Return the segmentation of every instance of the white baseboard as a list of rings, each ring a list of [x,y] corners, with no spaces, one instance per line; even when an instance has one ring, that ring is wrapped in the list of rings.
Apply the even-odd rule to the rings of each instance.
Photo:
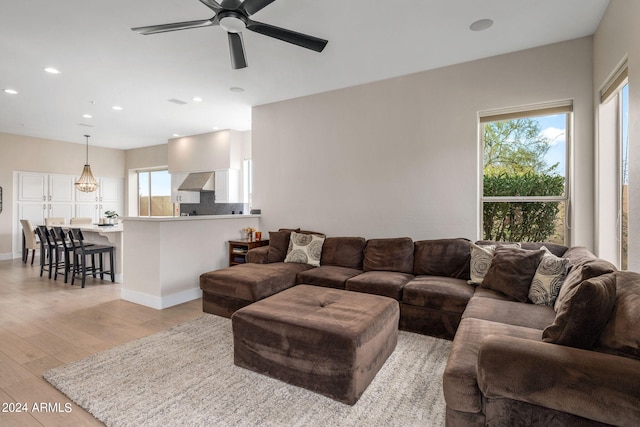
[[[159,297],[122,288],[121,293],[121,297],[122,299],[159,310],[177,305],[200,298],[202,297],[202,292],[200,288],[194,288],[174,294],[163,297]]]
[[[13,254],[11,253],[0,253],[0,260],[10,260],[14,258]]]

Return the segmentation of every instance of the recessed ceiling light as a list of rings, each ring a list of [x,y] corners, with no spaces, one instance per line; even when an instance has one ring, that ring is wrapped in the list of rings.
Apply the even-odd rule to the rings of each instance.
[[[83,118],[87,118],[89,119],[93,117],[91,114],[83,114],[82,118],[83,116]]]
[[[218,126],[214,126],[212,129],[215,131],[219,130],[220,128]]]
[[[4,89],[4,91],[5,93],[13,95],[18,94],[18,92],[16,90],[12,89]]]
[[[469,28],[473,31],[483,31],[489,28],[493,25],[494,21],[490,19],[481,19],[472,23]]]
[[[191,99],[195,102],[201,102],[203,99],[200,97],[196,97],[198,96],[194,97]]]
[[[175,133],[174,132],[173,137],[180,137],[180,135]]]
[[[53,74],[60,74],[61,72],[57,69],[53,67],[47,67],[43,69],[48,73]]]
[[[230,90],[231,91],[235,93],[239,93],[244,92],[244,89],[240,87],[231,87]]]
[[[112,107],[113,110],[120,111],[124,109],[120,106],[116,105]]]

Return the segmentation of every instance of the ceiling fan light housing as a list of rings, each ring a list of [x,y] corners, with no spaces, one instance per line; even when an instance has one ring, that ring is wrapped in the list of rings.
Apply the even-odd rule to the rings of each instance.
[[[244,18],[242,15],[230,12],[229,12],[219,17],[219,22],[221,27],[226,31],[230,33],[240,33],[246,29],[246,23]]]

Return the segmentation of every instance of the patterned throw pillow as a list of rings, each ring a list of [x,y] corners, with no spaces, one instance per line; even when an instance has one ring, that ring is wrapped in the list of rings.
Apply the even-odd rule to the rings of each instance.
[[[320,266],[320,262],[323,244],[326,237],[324,237],[313,234],[307,234],[292,232],[290,238],[288,252],[284,262],[291,263],[305,263],[314,266]]]
[[[470,242],[471,255],[470,264],[470,276],[471,278],[468,282],[469,284],[480,285],[482,282],[491,264],[495,251],[496,245],[479,246],[472,242]]]
[[[541,246],[545,253],[537,269],[530,286],[528,296],[529,300],[535,304],[544,305],[553,307],[561,287],[566,277],[570,264],[570,260],[553,255],[546,247]]]

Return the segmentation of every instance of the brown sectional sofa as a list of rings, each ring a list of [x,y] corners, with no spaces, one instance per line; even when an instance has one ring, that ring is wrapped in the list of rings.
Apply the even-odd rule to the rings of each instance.
[[[398,300],[400,305],[400,329],[454,340],[443,380],[448,426],[513,425],[640,425],[640,274],[616,270],[612,264],[597,258],[584,248],[537,243],[523,243],[512,252],[531,261],[532,253],[544,246],[555,255],[569,260],[570,268],[554,306],[517,301],[523,295],[500,287],[500,283],[469,284],[471,253],[469,240],[460,238],[416,241],[406,238],[364,240],[358,237],[329,237],[325,239],[319,268],[285,261],[289,230],[270,233],[270,245],[249,251],[246,264],[206,273],[200,277],[204,311],[228,317],[237,309],[298,284],[306,284],[378,294]],[[517,269],[527,263],[505,257]],[[483,241],[479,245],[497,244]]]

